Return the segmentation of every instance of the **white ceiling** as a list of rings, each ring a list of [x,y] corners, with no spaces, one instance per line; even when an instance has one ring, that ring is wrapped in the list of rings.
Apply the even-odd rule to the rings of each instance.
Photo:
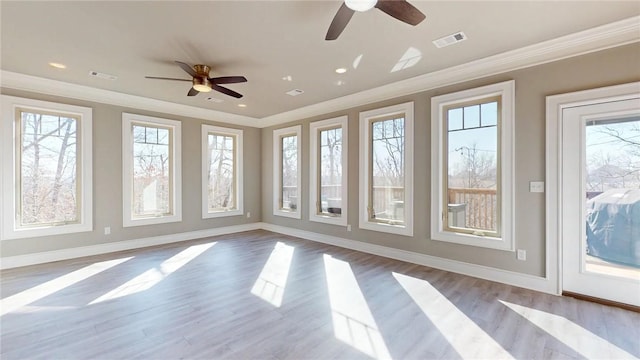
[[[375,9],[364,13],[356,13],[342,35],[336,41],[324,41],[324,35],[341,1],[158,1],[154,2],[122,1],[97,2],[87,1],[61,2],[1,1],[1,66],[3,70],[255,118],[264,118],[491,56],[635,16],[640,15],[640,1],[409,1],[428,16],[424,22],[415,27],[402,23]],[[212,65],[212,76],[245,75],[249,83],[227,85],[245,97],[236,99],[214,92],[187,98],[189,83],[145,79],[144,75],[185,78],[190,78],[174,64],[174,60]],[[462,30],[469,40],[438,50],[431,41]],[[395,72],[391,71],[409,49],[417,61],[413,66]],[[117,75],[116,82],[88,76],[91,70]],[[295,88],[305,90],[304,94],[292,98],[284,93]],[[49,61],[67,64],[65,71],[49,67]],[[343,66],[349,70],[340,76],[333,70]],[[206,101],[207,96],[223,100],[220,104]],[[355,69],[354,60],[359,57],[360,61]],[[291,75],[292,81],[282,80]]]

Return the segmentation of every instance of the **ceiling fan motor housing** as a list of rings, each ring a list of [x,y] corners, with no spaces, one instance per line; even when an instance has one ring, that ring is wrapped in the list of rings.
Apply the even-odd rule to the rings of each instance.
[[[208,77],[210,72],[210,67],[206,65],[194,65],[194,69],[197,75],[192,78],[193,88],[201,92],[206,92],[211,91],[212,85]]]

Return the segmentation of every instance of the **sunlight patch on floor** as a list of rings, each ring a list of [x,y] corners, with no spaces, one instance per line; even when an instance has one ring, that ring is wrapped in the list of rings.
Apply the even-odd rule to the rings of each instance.
[[[134,257],[127,257],[125,258],[117,259],[95,263],[56,278],[16,294],[0,300],[0,316],[16,310],[72,285],[133,258]]]
[[[119,298],[137,293],[147,290],[159,283],[168,276],[182,267],[213,246],[215,242],[191,246],[163,262],[158,266],[147,271],[92,301],[87,305],[91,305],[113,299]]]
[[[285,244],[281,242],[277,242],[267,261],[253,287],[251,293],[259,297],[277,307],[281,306],[283,297],[294,252],[294,247]]]
[[[335,337],[362,352],[377,359],[386,359],[391,358],[388,349],[354,275],[348,262],[336,259],[329,255],[323,254],[327,285],[332,314]]]
[[[511,355],[498,343],[427,281],[393,272],[394,277],[449,343],[462,358],[475,359],[479,358],[504,359],[514,359]]]
[[[504,305],[529,321],[555,338],[559,341],[571,348],[586,358],[595,359],[635,359],[636,357],[622,349],[566,318],[558,315],[501,300],[498,300]]]

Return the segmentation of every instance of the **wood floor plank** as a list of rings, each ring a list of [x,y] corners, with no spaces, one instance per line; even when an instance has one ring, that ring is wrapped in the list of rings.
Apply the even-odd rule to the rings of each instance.
[[[568,359],[585,358],[640,358],[640,314],[616,308],[536,292],[269,232],[254,231],[155,247],[2,271],[0,275],[1,306],[10,311],[0,316],[0,358],[5,359],[167,359],[197,358],[218,359],[354,359],[389,358],[404,359],[519,358]],[[115,265],[94,272],[96,263],[125,259]],[[291,260],[277,256],[276,249],[284,247],[291,252]],[[269,291],[278,288],[282,299],[274,303]],[[82,271],[94,271],[84,279]],[[279,284],[286,272],[286,284]]]

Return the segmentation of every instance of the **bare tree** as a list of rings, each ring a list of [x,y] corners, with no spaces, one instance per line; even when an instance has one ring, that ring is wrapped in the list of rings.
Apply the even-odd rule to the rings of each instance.
[[[21,182],[21,222],[25,224],[54,223],[77,220],[76,175],[76,141],[77,124],[75,119],[63,117],[33,113],[23,112],[21,119]]]
[[[495,188],[496,184],[497,164],[495,155],[492,151],[479,149],[475,141],[471,146],[463,146],[454,150],[460,152],[462,156],[462,162],[457,164],[454,169],[454,177],[464,180],[464,187],[469,188]]]
[[[208,176],[209,182],[209,206],[212,208],[226,208],[230,206],[234,206],[233,191],[233,181],[234,171],[233,167],[234,162],[233,157],[233,137],[218,135],[213,135],[212,139],[209,143],[209,172]]]

